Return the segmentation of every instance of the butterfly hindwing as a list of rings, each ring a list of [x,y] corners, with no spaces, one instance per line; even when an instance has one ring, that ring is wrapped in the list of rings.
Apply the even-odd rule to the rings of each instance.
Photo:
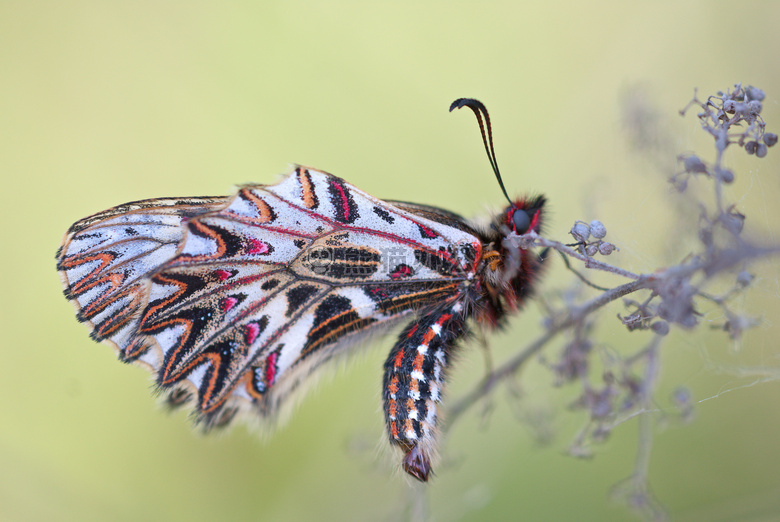
[[[163,198],[125,204],[81,220],[70,228],[57,254],[58,264],[67,297],[77,307],[79,320],[86,322],[93,328],[92,335],[97,340],[109,340],[120,350],[126,348],[135,333],[139,311],[146,304],[149,288],[149,276],[175,256],[184,235],[181,222],[193,216],[210,211],[225,205],[229,198]]]

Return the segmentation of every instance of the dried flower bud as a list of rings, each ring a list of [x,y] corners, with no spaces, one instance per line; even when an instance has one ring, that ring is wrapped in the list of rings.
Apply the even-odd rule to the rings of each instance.
[[[745,144],[745,151],[749,154],[755,154],[758,143],[755,141],[750,141]]]
[[[598,249],[599,253],[605,256],[610,255],[615,249],[616,251],[616,247],[615,245],[608,242],[601,242],[598,247]]]
[[[734,175],[732,171],[728,169],[719,169],[715,172],[720,180],[725,183],[728,184],[732,183],[734,179]]]
[[[585,252],[587,256],[592,257],[599,251],[599,249],[598,245],[594,244],[590,244],[585,247]]]
[[[749,100],[753,100],[762,101],[765,97],[764,91],[758,88],[752,86],[748,86],[745,90],[746,95]]]
[[[609,416],[613,412],[613,407],[611,397],[607,396],[600,396],[595,400],[594,400],[590,410],[591,414],[594,419],[603,419]]]
[[[749,285],[755,277],[747,271],[740,271],[737,277],[737,282],[741,287],[745,287]]]
[[[723,105],[723,109],[726,113],[733,114],[735,113],[736,109],[736,105],[737,105],[735,101],[730,99],[728,99],[724,101]]]
[[[762,158],[766,156],[768,151],[768,150],[767,146],[763,143],[757,143],[755,153],[758,158]]]
[[[764,134],[763,139],[764,143],[769,147],[771,147],[775,145],[778,141],[778,135],[774,133],[768,133]]]
[[[683,387],[677,387],[672,394],[672,402],[679,410],[682,421],[689,421],[692,419],[694,412],[694,403],[692,394],[689,388]]]
[[[575,340],[565,347],[560,359],[553,367],[561,383],[574,380],[588,373],[588,355],[592,348],[592,344],[584,340],[581,341]]]
[[[674,390],[672,395],[672,399],[675,404],[679,406],[690,406],[692,399],[692,395],[690,389],[683,387],[679,387]]]
[[[653,332],[659,335],[664,336],[668,334],[670,329],[669,324],[665,321],[656,321],[650,327]]]
[[[760,101],[754,100],[753,100],[748,103],[748,110],[753,114],[760,114],[762,109],[762,105]]]
[[[687,189],[688,181],[687,177],[683,177],[675,176],[670,180],[677,191],[681,193]]]
[[[587,241],[590,236],[590,230],[587,224],[579,221],[574,224],[575,225],[571,228],[570,233],[574,238],[577,242],[583,242]]]
[[[657,308],[657,312],[659,317],[667,321],[678,324],[685,328],[693,328],[698,323],[697,314],[694,308],[693,301],[695,290],[689,282],[683,279],[675,278],[662,280],[656,290],[661,300]]]
[[[728,332],[730,337],[735,340],[740,338],[745,330],[752,328],[758,325],[759,321],[756,319],[748,316],[732,314],[729,314],[729,318],[722,327],[724,331]]]
[[[684,163],[684,168],[686,172],[697,173],[705,173],[707,170],[707,168],[703,161],[697,156],[692,155],[685,158]]]
[[[607,232],[605,227],[602,222],[596,220],[592,220],[589,226],[591,235],[597,239],[601,239],[605,237]]]
[[[745,215],[731,207],[727,213],[723,214],[720,218],[725,228],[733,234],[737,235],[741,233],[744,226]]]

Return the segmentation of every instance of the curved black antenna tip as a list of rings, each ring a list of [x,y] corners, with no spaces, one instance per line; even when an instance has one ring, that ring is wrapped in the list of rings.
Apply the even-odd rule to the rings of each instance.
[[[459,98],[452,102],[448,111],[451,112],[455,109],[459,109],[465,106],[474,109],[481,109],[486,110],[484,104],[478,100],[471,98]]]
[[[469,107],[474,113],[477,119],[486,152],[493,171],[504,195],[508,202],[513,206],[513,201],[509,197],[506,190],[498,167],[492,139],[492,130],[488,111],[483,103],[473,98],[458,98],[450,105],[450,113],[456,108]]]

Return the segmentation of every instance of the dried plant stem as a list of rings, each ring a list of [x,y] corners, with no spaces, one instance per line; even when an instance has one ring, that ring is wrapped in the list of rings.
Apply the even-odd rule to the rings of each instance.
[[[638,280],[613,288],[590,300],[579,307],[569,310],[567,314],[554,321],[544,334],[528,345],[516,355],[492,371],[476,386],[449,409],[447,423],[448,428],[471,406],[481,398],[487,396],[500,382],[514,375],[523,364],[542,349],[545,345],[559,334],[566,331],[575,324],[580,322],[591,313],[599,309],[610,302],[641,289],[649,287],[650,279],[637,276]]]

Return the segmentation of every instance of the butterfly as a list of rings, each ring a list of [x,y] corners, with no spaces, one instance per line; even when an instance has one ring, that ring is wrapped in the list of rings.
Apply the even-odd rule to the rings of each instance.
[[[390,443],[401,449],[403,470],[421,481],[428,481],[436,454],[437,416],[452,355],[474,326],[489,330],[500,328],[531,294],[541,272],[543,256],[507,240],[510,236],[541,231],[545,197],[509,199],[497,166],[488,111],[478,100],[464,98],[454,101],[449,110],[468,106],[477,117],[486,151],[500,187],[509,203],[487,226],[475,226],[456,213],[426,205],[377,199],[334,175],[300,165],[274,185],[243,185],[234,196],[148,199],[124,204],[82,219],[70,227],[56,256],[66,298],[77,307],[77,319],[90,325],[92,339],[114,346],[121,361],[140,364],[153,372],[157,386],[172,407],[190,405],[197,423],[209,428],[225,426],[244,413],[265,419],[274,418],[283,402],[322,364],[365,343],[365,337],[406,322],[384,365],[382,388],[383,409]]]

